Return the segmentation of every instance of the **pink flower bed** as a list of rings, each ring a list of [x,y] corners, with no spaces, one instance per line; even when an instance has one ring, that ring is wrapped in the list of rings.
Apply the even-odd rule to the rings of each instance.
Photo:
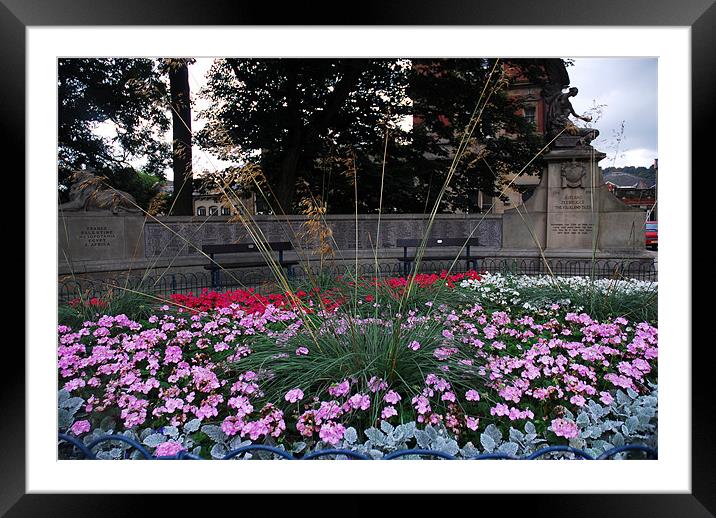
[[[457,309],[444,306],[407,312],[400,321],[390,314],[373,318],[349,318],[341,313],[315,314],[309,327],[307,316],[291,309],[268,306],[259,311],[238,304],[201,313],[179,313],[166,307],[145,322],[135,322],[122,315],[104,316],[77,329],[60,326],[58,367],[60,386],[85,401],[71,430],[76,436],[92,429],[107,415],[119,419],[121,429],[158,429],[166,425],[181,426],[194,419],[220,426],[224,434],[259,441],[270,437],[279,442],[310,440],[338,444],[349,425],[361,430],[385,420],[394,424],[412,420],[426,424],[443,424],[460,440],[475,440],[490,422],[503,428],[532,421],[539,431],[565,440],[575,436],[576,424],[562,416],[565,408],[576,414],[589,398],[608,404],[617,389],[629,389],[641,394],[648,392],[647,381],[655,381],[659,339],[656,327],[619,318],[599,323],[584,313],[561,313],[559,306],[533,314],[513,315],[507,311],[487,313],[478,304]],[[290,386],[277,393],[275,372],[287,368],[304,371],[326,354],[317,338],[316,346],[306,345],[306,335],[313,333],[349,348],[357,335],[380,332],[390,337],[398,324],[405,339],[399,343],[395,371],[387,371],[382,365],[357,377],[349,375],[327,380],[317,376],[301,386]],[[251,361],[258,353],[265,359],[258,370]],[[161,445],[161,452],[175,452],[175,442]]]

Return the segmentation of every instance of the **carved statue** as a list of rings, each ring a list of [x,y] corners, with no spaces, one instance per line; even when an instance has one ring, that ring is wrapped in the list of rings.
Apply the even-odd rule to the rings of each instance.
[[[563,141],[568,140],[578,146],[589,146],[592,140],[599,135],[599,130],[592,128],[581,128],[574,125],[570,119],[570,115],[586,122],[591,122],[591,117],[587,116],[582,116],[576,113],[571,103],[570,98],[576,96],[578,92],[577,87],[572,87],[566,92],[562,92],[562,88],[558,85],[550,84],[543,89],[542,95],[546,104],[546,130],[548,139],[552,139],[559,135],[558,139]],[[567,139],[561,139],[561,136],[570,137],[574,137]]]
[[[115,214],[122,212],[132,213],[141,211],[133,197],[126,192],[114,189],[103,184],[102,179],[89,170],[81,170],[73,173],[71,177],[72,184],[69,191],[69,202],[60,205],[60,211],[103,211],[108,210]]]

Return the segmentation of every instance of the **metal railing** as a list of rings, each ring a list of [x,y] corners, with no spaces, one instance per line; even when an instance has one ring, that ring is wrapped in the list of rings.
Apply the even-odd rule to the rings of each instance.
[[[219,271],[212,283],[211,272],[169,273],[99,278],[84,278],[78,277],[63,279],[58,282],[58,298],[61,304],[80,297],[87,299],[94,297],[102,298],[112,292],[118,293],[125,290],[141,291],[165,298],[175,293],[186,294],[190,293],[199,294],[203,289],[221,291],[242,288],[252,288],[259,292],[266,291],[275,291],[277,285],[271,271],[267,268],[253,268],[249,270],[236,269]],[[477,271],[506,274],[527,275],[585,276],[595,278],[618,278],[657,281],[657,273],[654,263],[642,260],[624,259],[599,259],[593,262],[585,259],[550,259],[546,262],[538,258],[515,257],[511,258],[486,258],[477,260]],[[291,268],[290,280],[294,282],[309,282],[317,278],[342,276],[353,277],[357,273],[361,277],[372,277],[376,275],[376,263],[353,263],[347,262],[320,266],[316,265],[298,265]],[[463,260],[453,265],[451,261],[432,261],[428,258],[421,263],[419,273],[440,273],[451,268],[451,273],[462,273],[466,269]],[[378,263],[377,275],[382,278],[403,276],[403,264],[397,263]]]
[[[547,455],[552,456],[558,455],[562,458],[570,455],[581,460],[606,460],[622,453],[641,453],[645,459],[658,459],[657,451],[647,446],[635,444],[612,448],[595,458],[583,450],[567,446],[551,446],[542,448],[529,455],[519,457],[500,453],[486,453],[462,459],[443,451],[418,448],[399,450],[384,455],[380,460],[390,460],[414,457],[428,457],[447,460],[528,460],[545,459]],[[60,433],[57,439],[76,448],[77,459],[98,460],[93,450],[104,443],[121,442],[136,450],[144,460],[204,460],[203,458],[182,450],[177,455],[156,457],[138,442],[128,437],[119,435],[104,435],[86,445],[75,437]],[[308,460],[332,457],[343,457],[354,460],[376,460],[372,457],[359,452],[345,449],[325,449],[312,452],[298,458],[285,450],[270,445],[252,444],[229,451],[220,460],[231,460],[251,452],[263,452],[281,460]]]

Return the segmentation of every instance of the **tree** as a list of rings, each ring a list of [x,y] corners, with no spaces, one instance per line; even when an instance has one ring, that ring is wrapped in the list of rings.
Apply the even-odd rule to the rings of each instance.
[[[207,124],[197,137],[201,145],[215,152],[221,159],[260,164],[271,190],[274,206],[290,214],[297,208],[299,197],[319,194],[318,186],[325,186],[328,176],[333,184],[334,194],[331,198],[338,211],[352,210],[352,194],[347,200],[339,194],[348,189],[351,179],[341,174],[332,175],[327,166],[336,157],[347,157],[357,154],[364,160],[368,157],[382,155],[383,123],[396,124],[406,111],[404,62],[392,59],[225,59],[216,63],[212,69],[205,94],[212,102],[206,113]]]
[[[487,102],[470,141],[470,145],[440,205],[440,211],[475,210],[478,190],[493,194],[502,176],[517,172],[534,157],[543,142],[529,122],[519,115],[520,101],[506,96],[507,81],[501,61],[491,74],[495,60],[481,59],[404,60],[398,59],[268,59],[262,60],[228,59],[214,64],[205,94],[213,103],[205,114],[209,121],[199,136],[201,145],[219,154],[220,158],[260,164],[278,203],[287,213],[295,209],[301,197],[311,196],[327,204],[331,212],[353,212],[357,190],[359,212],[377,211],[383,183],[383,212],[420,212],[431,209],[443,184],[453,156],[484,90]],[[537,81],[545,71],[536,60],[518,60],[524,74]],[[413,119],[413,128],[407,130],[398,124],[407,117]],[[537,173],[538,160],[526,172]]]
[[[456,173],[442,199],[439,209],[443,211],[466,210],[477,210],[477,193],[481,191],[493,196],[498,194],[498,186],[511,174],[517,173],[536,155],[543,144],[542,137],[536,133],[533,125],[520,115],[521,100],[507,95],[507,88],[511,79],[507,73],[513,65],[519,67],[523,74],[538,85],[545,80],[543,68],[537,60],[498,61],[483,58],[473,59],[454,59],[414,60],[410,70],[409,95],[413,102],[414,120],[407,163],[416,171],[414,193],[425,193],[414,200],[406,199],[400,205],[412,204],[413,210],[428,210],[432,208],[445,181],[456,151],[475,112],[475,107],[479,106],[478,121],[469,140],[470,144],[457,165]],[[525,174],[538,174],[541,163],[537,160],[525,170]]]
[[[169,120],[167,116],[168,101],[166,85],[155,61],[147,59],[93,58],[72,58],[58,60],[58,165],[60,186],[65,185],[72,169],[91,168],[108,178],[110,185],[121,187],[112,183],[114,178],[124,178],[131,171],[130,160],[146,159],[145,172],[161,178],[170,158],[168,145],[161,136],[168,130]],[[103,124],[112,129],[101,134],[98,130]],[[142,193],[130,191],[138,199],[143,198]],[[135,187],[145,186],[147,182],[134,182]],[[113,130],[114,136],[105,136]]]
[[[162,65],[168,74],[170,86],[172,121],[173,147],[172,158],[174,177],[174,188],[171,215],[193,215],[193,188],[192,155],[191,106],[188,66],[196,60],[190,59],[164,59]]]

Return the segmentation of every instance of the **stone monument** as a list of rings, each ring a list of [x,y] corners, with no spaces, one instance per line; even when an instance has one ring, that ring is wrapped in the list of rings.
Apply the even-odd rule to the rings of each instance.
[[[143,231],[145,220],[134,198],[126,192],[103,186],[102,179],[90,171],[76,171],[71,177],[72,183],[69,193],[69,202],[59,205],[58,218],[58,258],[61,269],[68,268],[72,271],[82,271],[85,262],[106,262],[109,268],[121,262],[144,256],[144,244]]]
[[[601,169],[598,164],[606,155],[592,147],[591,142],[599,133],[597,129],[574,126],[569,116],[589,122],[591,118],[576,114],[569,99],[579,92],[573,87],[563,94],[561,86],[548,85],[543,92],[546,105],[546,139],[551,142],[549,150],[543,157],[546,167],[539,184],[531,197],[521,206],[505,211],[503,218],[503,251],[519,255],[532,256],[543,253],[546,257],[561,258],[646,258],[644,231],[645,213],[639,209],[629,207],[614,196],[604,183]]]

